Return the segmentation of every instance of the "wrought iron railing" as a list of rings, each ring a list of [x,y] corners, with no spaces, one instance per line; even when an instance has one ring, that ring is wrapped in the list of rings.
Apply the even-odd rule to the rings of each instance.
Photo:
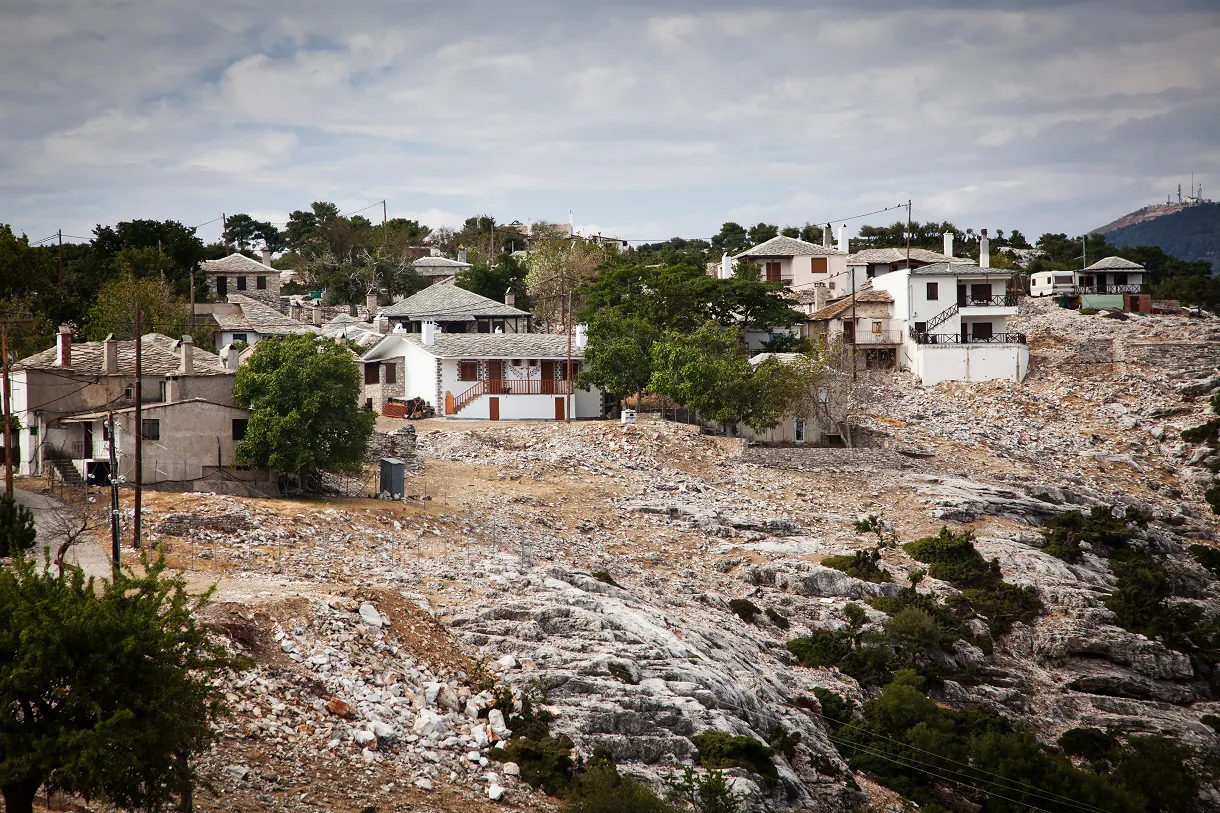
[[[911,327],[910,336],[916,344],[941,345],[992,344],[1027,344],[1026,334],[1018,332],[1012,332],[994,333],[988,336],[964,335],[955,333],[937,334],[917,332]]]
[[[1141,294],[1146,292],[1146,286],[1139,284],[1128,284],[1126,285],[1109,285],[1077,286],[1073,289],[1075,294],[1079,295],[1096,294]]]
[[[1021,294],[1013,292],[1008,292],[1004,294],[988,297],[976,297],[968,296],[963,300],[959,300],[959,307],[1017,307]]]

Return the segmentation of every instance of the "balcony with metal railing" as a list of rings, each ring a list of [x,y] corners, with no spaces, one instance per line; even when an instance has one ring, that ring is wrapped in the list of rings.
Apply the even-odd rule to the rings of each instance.
[[[1126,284],[1120,285],[1103,283],[1090,286],[1075,286],[1072,292],[1076,295],[1113,294],[1142,294],[1147,292],[1146,286],[1142,284]]]
[[[1027,344],[1026,334],[1019,332],[1004,332],[985,335],[950,333],[920,333],[911,328],[909,334],[912,340],[918,345],[962,345],[985,344]]]
[[[959,299],[958,310],[962,316],[977,315],[999,316],[1016,315],[1021,294],[1013,292],[1008,292],[1004,294],[987,297],[975,297],[969,296]]]

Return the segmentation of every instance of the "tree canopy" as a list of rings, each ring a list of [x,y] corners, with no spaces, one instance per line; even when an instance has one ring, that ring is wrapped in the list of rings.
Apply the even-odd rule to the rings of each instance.
[[[63,577],[36,568],[33,561],[20,556],[0,574],[0,700],[0,785],[7,813],[30,813],[38,789],[48,787],[108,801],[120,808],[160,809],[173,798],[188,793],[196,777],[190,760],[218,736],[211,722],[224,711],[222,690],[211,680],[220,671],[241,666],[194,616],[198,604],[187,595],[183,580],[166,576],[164,560],[148,563],[144,575],[121,571],[99,585],[75,568]]]
[[[329,339],[308,335],[270,337],[257,343],[251,356],[238,370],[233,394],[237,405],[252,410],[245,435],[235,448],[238,459],[248,465],[301,476],[327,471],[358,472],[361,468],[376,416],[359,406],[363,383],[348,349]]]

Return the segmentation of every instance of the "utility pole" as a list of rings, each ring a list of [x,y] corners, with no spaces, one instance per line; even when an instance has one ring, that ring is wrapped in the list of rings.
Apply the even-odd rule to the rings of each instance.
[[[565,317],[565,325],[567,333],[567,354],[565,374],[566,388],[565,396],[566,400],[565,409],[565,423],[570,423],[571,412],[572,394],[574,387],[574,380],[572,374],[572,295],[570,290],[567,294],[567,313]]]
[[[857,363],[856,346],[857,342],[856,303],[856,273],[853,266],[848,266],[848,272],[851,279],[852,292],[851,297],[852,308],[851,313],[852,337],[851,359],[853,383],[857,380]]]
[[[911,232],[912,227],[911,208],[911,201],[909,198],[907,207],[908,211],[908,218],[906,234],[906,266],[909,272],[910,266]]]
[[[194,268],[191,269],[190,276],[190,295],[191,317],[190,324],[192,332],[195,325],[196,316],[195,297]]]
[[[58,259],[59,285],[62,290],[64,283],[63,247],[62,238],[62,229],[57,230],[58,238]]]
[[[117,434],[112,409],[108,413],[109,460],[110,470],[109,475],[111,487],[111,521],[112,563],[114,570],[118,571],[120,563],[119,493],[119,485],[117,459]]]
[[[7,341],[7,335],[8,321],[0,321],[0,356],[2,356],[3,373],[3,430],[5,461],[5,493],[7,497],[13,498],[12,445],[13,436],[11,421],[11,398]]]
[[[136,336],[135,355],[135,390],[134,435],[135,452],[134,467],[134,491],[133,548],[139,549],[141,545],[142,475],[142,328],[140,304],[137,300],[135,308],[135,332]]]
[[[227,250],[228,247],[227,222],[227,217],[225,213],[222,213],[222,243]]]

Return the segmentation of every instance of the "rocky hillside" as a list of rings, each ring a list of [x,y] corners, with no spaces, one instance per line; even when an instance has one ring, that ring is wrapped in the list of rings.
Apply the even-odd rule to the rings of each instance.
[[[1031,791],[1026,778],[999,779],[980,739],[919,740],[883,713],[887,703],[918,712],[943,731],[985,728],[1006,747],[1100,739],[1106,746],[1089,756],[1045,752],[1039,776],[1063,775],[1067,784],[1023,798],[1041,810],[1072,799],[1106,810],[1188,809],[1129,805],[1102,776],[1129,776],[1149,748],[1163,758],[1167,742],[1190,746],[1178,759],[1198,781],[1199,810],[1220,806],[1209,764],[1219,755],[1220,689],[1213,622],[1220,613],[1216,519],[1203,499],[1217,458],[1210,445],[1183,441],[1180,433],[1209,419],[1206,396],[1220,384],[1220,322],[1163,316],[1112,320],[1033,303],[1020,316],[1031,343],[1031,374],[1025,383],[923,387],[901,374],[880,382],[865,421],[879,448],[757,450],[668,422],[504,425],[417,422],[422,471],[410,479],[411,501],[398,504],[357,498],[298,503],[170,493],[145,496],[170,557],[196,584],[221,583],[211,620],[259,664],[232,682],[226,737],[203,767],[220,795],[196,798],[197,810],[466,810],[556,808],[554,757],[612,758],[619,773],[659,789],[682,779],[684,767],[720,770],[749,810],[899,810],[899,793],[951,808]],[[891,749],[897,741],[961,750],[970,767],[942,761],[935,776]]]

